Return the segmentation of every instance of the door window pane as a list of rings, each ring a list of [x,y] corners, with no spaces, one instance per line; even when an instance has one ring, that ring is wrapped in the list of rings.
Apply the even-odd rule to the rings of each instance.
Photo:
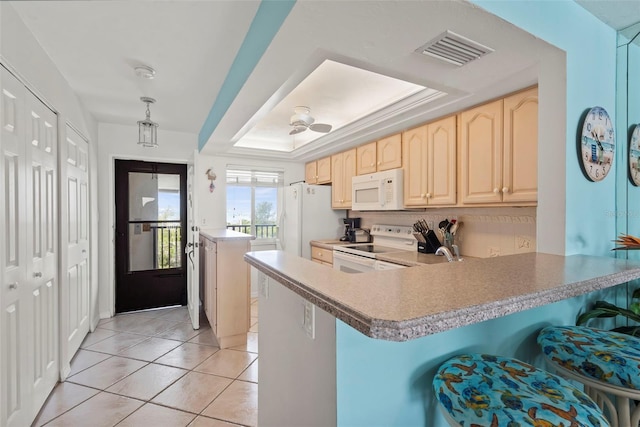
[[[180,249],[181,241],[180,174],[161,174],[141,172],[129,172],[129,271],[138,271],[158,269],[181,268],[182,256]]]

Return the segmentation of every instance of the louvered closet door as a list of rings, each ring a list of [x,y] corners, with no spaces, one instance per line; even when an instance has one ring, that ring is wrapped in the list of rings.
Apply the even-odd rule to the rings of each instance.
[[[31,404],[31,398],[28,385],[32,377],[32,366],[28,361],[29,351],[28,347],[30,334],[26,332],[32,315],[30,308],[29,286],[25,279],[27,267],[26,208],[26,164],[25,101],[26,88],[0,65],[0,78],[1,90],[0,115],[1,125],[0,150],[2,157],[0,176],[0,186],[2,193],[0,224],[3,236],[0,248],[2,275],[0,294],[2,306],[2,318],[0,322],[0,342],[1,388],[0,392],[1,408],[0,426],[22,426],[30,424],[29,415]]]
[[[31,320],[32,328],[29,347],[31,351],[29,357],[33,370],[30,386],[33,394],[33,403],[36,413],[59,379],[58,346],[58,284],[57,261],[57,188],[56,178],[57,168],[57,116],[31,93],[27,91],[26,96],[27,193],[27,237],[26,241],[27,253],[27,280],[33,313]]]
[[[61,310],[61,337],[62,378],[66,377],[70,369],[70,361],[89,331],[90,325],[90,313],[89,309],[90,293],[89,258],[89,230],[88,141],[67,124],[65,141],[61,144],[60,161],[61,184],[60,189],[60,205],[61,218],[60,225],[61,247]]]

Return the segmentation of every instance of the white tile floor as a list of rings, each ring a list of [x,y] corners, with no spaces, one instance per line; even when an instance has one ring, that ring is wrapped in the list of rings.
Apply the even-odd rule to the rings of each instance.
[[[258,352],[258,300],[251,300],[251,327],[246,345],[220,350],[205,317],[201,316],[201,330],[192,330],[186,308],[174,308],[119,315],[111,319],[102,320],[95,331],[87,336],[71,364],[71,372],[66,381],[56,386],[34,422],[33,426],[83,426],[100,427],[163,426],[218,427],[239,425],[257,426]]]

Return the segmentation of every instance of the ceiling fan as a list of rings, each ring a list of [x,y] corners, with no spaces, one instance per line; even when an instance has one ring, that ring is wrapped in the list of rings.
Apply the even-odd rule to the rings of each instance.
[[[315,119],[310,114],[310,108],[305,106],[296,106],[294,109],[294,114],[290,120],[290,124],[293,128],[288,135],[294,135],[305,131],[309,129],[316,132],[327,133],[331,131],[333,125],[322,123],[314,123]]]

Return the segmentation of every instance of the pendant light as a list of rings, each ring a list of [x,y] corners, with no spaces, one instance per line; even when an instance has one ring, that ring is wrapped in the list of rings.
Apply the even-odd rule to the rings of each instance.
[[[151,121],[150,116],[149,104],[155,103],[155,99],[148,97],[141,97],[140,100],[146,104],[146,118],[143,120],[137,122],[139,127],[139,135],[138,144],[147,147],[151,147],[153,148],[158,147],[157,138],[157,133],[158,123]]]

